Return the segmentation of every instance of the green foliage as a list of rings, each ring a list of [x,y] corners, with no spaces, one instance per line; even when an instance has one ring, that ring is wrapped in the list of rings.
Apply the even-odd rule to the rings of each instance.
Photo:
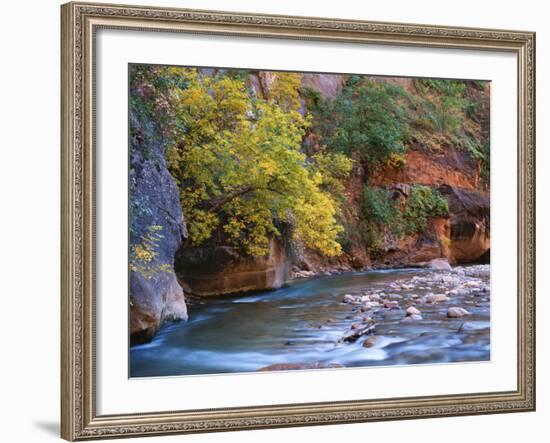
[[[411,192],[401,212],[403,226],[405,234],[412,234],[425,231],[429,217],[441,217],[447,215],[449,211],[448,202],[438,191],[422,185],[416,185],[411,188]]]
[[[420,89],[420,92],[426,92],[426,90],[431,90],[437,92],[446,97],[458,99],[462,98],[466,89],[466,85],[464,81],[457,80],[443,79],[417,79],[416,82],[417,87]]]
[[[242,76],[228,75],[203,75],[193,68],[171,68],[167,71],[155,71],[154,76],[167,76],[169,80],[160,82],[163,88],[153,101],[158,105],[156,112],[164,115],[164,132],[168,141],[166,156],[168,166],[180,189],[181,204],[188,226],[190,241],[195,247],[211,241],[223,241],[238,247],[251,256],[262,256],[267,253],[270,239],[281,234],[277,226],[283,224],[292,226],[294,239],[327,255],[336,255],[342,251],[336,237],[343,228],[336,222],[339,209],[338,201],[332,193],[341,190],[340,181],[351,171],[351,160],[341,155],[319,153],[308,160],[301,150],[301,143],[309,121],[299,113],[300,102],[298,92],[299,74],[276,73],[267,98],[251,97]]]
[[[362,211],[363,217],[376,225],[387,225],[393,222],[399,214],[399,209],[396,203],[392,198],[392,193],[388,190],[386,188],[365,186],[363,192],[363,202]]]
[[[413,126],[413,137],[435,150],[439,149],[443,143],[468,152],[471,158],[479,162],[481,169],[482,178],[488,179],[489,173],[489,158],[488,145],[489,141],[488,126],[484,128],[483,120],[487,119],[481,101],[484,96],[483,92],[487,83],[483,81],[418,79],[414,82],[420,95],[410,98],[416,113],[416,117]]]
[[[352,249],[356,241],[366,243],[372,256],[381,253],[387,233],[399,237],[425,231],[429,218],[448,214],[447,202],[438,192],[424,186],[412,186],[407,200],[384,188],[365,186],[359,224],[341,207],[347,200],[344,184],[351,172],[352,158],[359,160],[367,173],[373,166],[384,165],[397,169],[405,167],[408,146],[436,149],[462,149],[479,164],[483,181],[489,181],[489,148],[486,82],[427,79],[414,80],[414,90],[363,76],[348,76],[341,92],[334,99],[326,99],[316,90],[301,87],[301,73],[270,73],[261,97],[252,93],[249,70],[201,70],[190,68],[132,66],[130,70],[130,113],[157,126],[167,149],[165,155],[168,167],[179,187],[182,207],[187,222],[191,244],[197,246],[213,243],[229,244],[252,256],[266,255],[271,237],[290,235],[294,240],[330,256]],[[139,131],[131,125],[131,137],[140,137]],[[143,145],[143,157],[155,160]],[[142,239],[134,238],[131,244],[142,245]]]
[[[430,130],[442,133],[446,133],[452,136],[456,136],[461,127],[465,109],[467,102],[464,98],[464,94],[466,87],[464,81],[427,79],[417,79],[415,82],[419,95],[413,98],[415,107],[419,112],[417,124]]]
[[[385,234],[393,235],[399,238],[405,236],[426,231],[429,217],[442,217],[449,213],[448,202],[438,191],[422,185],[413,185],[409,195],[403,202],[400,197],[395,198],[391,191],[382,187],[365,186],[363,194],[362,217],[366,224],[366,244],[369,252],[372,256],[376,256],[380,253],[383,243],[382,239]]]
[[[313,116],[313,131],[319,134],[322,142],[330,151],[344,153],[348,155],[357,151],[368,166],[386,160],[393,154],[399,154],[403,153],[410,134],[409,121],[405,101],[406,95],[403,89],[384,82],[377,82],[361,76],[350,76],[347,81],[341,93],[333,100],[325,100],[318,94],[310,90],[305,92],[309,109]]]

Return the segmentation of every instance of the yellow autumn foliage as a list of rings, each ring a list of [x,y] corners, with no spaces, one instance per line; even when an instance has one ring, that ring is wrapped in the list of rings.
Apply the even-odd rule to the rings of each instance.
[[[308,159],[301,149],[301,144],[310,119],[300,114],[299,88],[300,74],[277,73],[267,98],[251,96],[243,80],[224,75],[204,75],[192,68],[179,68],[178,74],[185,79],[185,88],[174,87],[171,92],[170,105],[173,109],[175,130],[166,154],[168,165],[179,186],[182,206],[188,226],[191,244],[199,246],[210,240],[215,233],[223,233],[224,239],[253,257],[267,254],[270,238],[281,235],[277,226],[282,223],[292,226],[293,239],[330,256],[341,253],[341,248],[336,239],[342,229],[337,222],[339,207],[334,193],[339,190],[338,182],[350,172],[352,161],[339,154],[326,155],[320,154]]]

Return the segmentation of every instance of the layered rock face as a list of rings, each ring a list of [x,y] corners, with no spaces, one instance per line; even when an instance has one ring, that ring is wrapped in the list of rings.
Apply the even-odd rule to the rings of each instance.
[[[397,239],[386,239],[383,254],[374,261],[374,266],[400,267],[405,266],[427,266],[431,260],[443,258],[452,264],[477,263],[490,263],[490,194],[475,190],[469,190],[445,184],[435,188],[444,196],[449,205],[449,216],[429,219],[427,230],[423,232]],[[398,183],[394,187],[405,186]]]
[[[489,195],[478,191],[471,191],[444,185],[439,188],[440,192],[444,195],[449,203],[450,217],[448,222],[450,242],[448,249],[448,257],[452,263],[489,262],[490,246],[490,202]]]
[[[415,141],[404,154],[404,166],[397,168],[384,163],[368,172],[363,170],[359,159],[355,159],[354,171],[346,184],[342,218],[346,225],[354,227],[347,232],[349,245],[344,253],[336,257],[328,257],[311,250],[297,250],[296,245],[288,246],[289,240],[272,238],[267,256],[256,258],[249,257],[223,243],[194,247],[184,244],[186,233],[176,185],[165,166],[162,141],[149,122],[140,121],[138,116],[133,116],[132,124],[141,130],[132,141],[132,193],[150,200],[145,206],[153,208],[153,214],[139,214],[138,235],[146,235],[147,225],[163,226],[157,261],[170,267],[148,279],[132,271],[131,277],[132,307],[132,334],[150,336],[165,319],[186,318],[185,301],[181,285],[185,291],[198,296],[210,296],[278,288],[300,273],[307,275],[362,269],[370,267],[395,267],[428,265],[434,259],[443,258],[453,263],[488,262],[490,247],[490,214],[489,193],[483,191],[478,163],[464,150],[442,146],[438,150]],[[449,216],[428,219],[427,228],[416,234],[383,238],[381,250],[375,256],[370,253],[364,242],[365,227],[359,223],[364,185],[386,188],[406,199],[411,186],[422,185],[439,191],[449,203]],[[347,76],[322,74],[303,74],[300,86],[315,90],[325,99],[331,100],[341,94]],[[265,98],[273,86],[274,72],[249,73],[248,85],[253,94]],[[373,77],[375,81],[389,83],[414,93],[413,79]],[[308,150],[313,135],[309,132],[303,140],[304,151]],[[306,112],[304,98],[302,112]]]
[[[147,117],[146,113],[130,112],[131,139],[130,160],[130,178],[129,183],[132,202],[130,210],[131,238],[130,246],[131,252],[129,283],[130,293],[130,326],[131,342],[136,343],[144,342],[151,339],[163,322],[171,320],[187,320],[187,312],[184,294],[174,272],[173,265],[175,253],[188,235],[179,200],[179,194],[175,181],[166,168],[163,143],[155,123]],[[146,91],[139,90],[133,94],[146,94]]]
[[[218,295],[279,288],[290,279],[292,258],[287,248],[278,239],[272,239],[269,248],[269,252],[265,257],[259,258],[248,257],[238,253],[235,249],[227,246],[219,246],[199,248],[183,248],[178,254],[176,260],[176,270],[187,291],[194,295],[201,296]]]

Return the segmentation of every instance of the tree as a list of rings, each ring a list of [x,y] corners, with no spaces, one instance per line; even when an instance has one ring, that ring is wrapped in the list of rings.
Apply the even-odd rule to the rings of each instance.
[[[282,235],[278,226],[285,224],[292,227],[292,238],[327,255],[338,255],[342,251],[336,239],[342,228],[337,224],[338,203],[331,190],[335,189],[334,182],[351,170],[351,161],[343,156],[333,155],[308,159],[301,150],[301,142],[310,120],[299,113],[297,74],[275,74],[275,81],[266,98],[255,97],[250,95],[243,80],[225,75],[203,75],[195,69],[178,68],[185,79],[182,87],[172,84],[168,92],[172,117],[172,131],[166,156],[169,168],[179,185],[182,208],[188,224],[190,239],[193,245],[200,246],[215,238],[239,247],[250,256],[266,255],[271,237]],[[331,173],[330,163],[335,166]]]

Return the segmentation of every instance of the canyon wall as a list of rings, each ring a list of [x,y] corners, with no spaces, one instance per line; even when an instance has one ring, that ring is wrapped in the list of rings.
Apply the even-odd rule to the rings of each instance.
[[[130,313],[130,334],[132,343],[144,342],[151,339],[162,324],[167,321],[188,319],[184,293],[181,286],[178,282],[173,267],[175,253],[180,247],[187,236],[187,232],[179,200],[179,192],[176,184],[166,167],[163,140],[158,126],[152,116],[142,109],[130,109],[130,152],[129,191],[131,196],[130,205],[130,264],[129,279]],[[134,97],[143,98],[147,96],[148,90],[145,86],[132,91]]]

